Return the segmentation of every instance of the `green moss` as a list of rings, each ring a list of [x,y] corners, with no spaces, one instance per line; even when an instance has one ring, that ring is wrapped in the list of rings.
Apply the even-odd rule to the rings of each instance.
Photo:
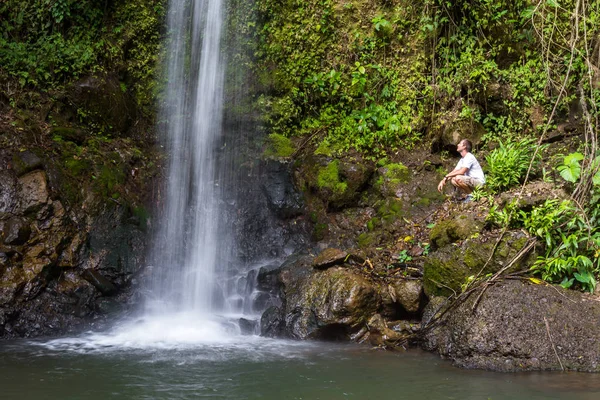
[[[367,222],[367,228],[369,231],[373,231],[374,230],[378,227],[381,226],[381,220],[378,218],[374,217]]]
[[[368,247],[374,243],[374,238],[373,234],[369,233],[363,233],[358,236],[358,244],[359,248],[364,248]]]
[[[378,208],[377,212],[378,216],[380,216],[382,221],[387,223],[391,223],[404,216],[403,206],[403,202],[399,199],[395,198],[390,198],[385,200],[383,204]]]
[[[393,197],[400,188],[400,185],[407,184],[410,180],[410,171],[406,166],[401,163],[389,163],[380,169],[381,173],[375,183],[374,187],[386,197]]]
[[[318,223],[314,225],[313,234],[313,238],[318,241],[323,240],[328,232],[328,225],[324,223]]]
[[[100,169],[95,181],[96,185],[96,189],[105,196],[112,196],[114,195],[118,185],[124,184],[125,180],[125,174],[122,169],[117,165],[103,165]]]
[[[401,163],[393,163],[385,166],[386,171],[384,174],[385,178],[391,182],[396,184],[399,183],[407,183],[410,179],[410,172],[408,168]]]
[[[347,183],[340,180],[339,173],[339,160],[334,160],[325,167],[319,169],[317,179],[317,184],[319,188],[324,189],[322,188],[329,189],[335,194],[343,194],[347,189]]]
[[[340,143],[329,143],[329,141],[325,140],[320,142],[317,148],[314,152],[315,155],[320,155],[331,156],[342,152],[343,148],[338,144]]]
[[[418,206],[427,207],[431,204],[431,200],[427,198],[420,198],[416,203]]]
[[[68,127],[54,127],[51,131],[54,140],[57,141],[63,140],[68,141],[75,143],[82,144],[85,140],[85,136],[84,132],[80,129]]]
[[[147,228],[147,223],[150,217],[150,213],[149,212],[145,207],[141,206],[136,206],[132,208],[131,212],[137,221],[139,226],[143,229]]]
[[[74,176],[78,177],[82,176],[87,173],[91,170],[91,164],[88,160],[82,159],[73,158],[69,158],[64,161],[64,165],[67,170]]]
[[[273,133],[268,136],[267,141],[267,148],[264,153],[265,156],[278,157],[282,158],[291,156],[295,151],[294,147],[290,139],[280,134]]]

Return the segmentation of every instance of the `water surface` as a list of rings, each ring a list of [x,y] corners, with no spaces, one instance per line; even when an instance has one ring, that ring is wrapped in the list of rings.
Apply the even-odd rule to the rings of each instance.
[[[385,352],[355,345],[283,341],[244,336],[224,336],[222,340],[191,343],[156,342],[152,345],[142,346],[134,341],[129,346],[96,334],[90,334],[82,337],[43,341],[18,340],[0,343],[0,386],[3,399],[288,399],[591,399],[600,399],[600,378],[593,374],[561,373],[535,373],[505,374],[457,369],[433,355],[414,350],[403,352]]]

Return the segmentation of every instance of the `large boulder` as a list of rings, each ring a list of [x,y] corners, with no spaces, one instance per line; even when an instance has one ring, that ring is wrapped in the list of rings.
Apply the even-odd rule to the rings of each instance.
[[[496,247],[498,235],[483,235],[466,240],[459,246],[446,246],[430,254],[425,260],[423,282],[425,292],[429,297],[441,295],[447,296],[461,292],[461,287],[469,277],[478,275],[481,277],[498,271],[508,264],[528,243],[528,236],[519,231],[505,233]],[[510,271],[526,269],[533,264],[536,258],[536,252],[534,248],[522,257],[511,267]],[[493,256],[489,262],[490,257],[493,251]]]
[[[453,361],[458,367],[477,368],[500,371],[555,370],[560,369],[591,372],[600,372],[600,305],[597,297],[549,285],[533,285],[520,281],[511,280],[498,283],[487,288],[473,312],[473,305],[479,296],[479,291],[474,292],[465,302],[442,317],[440,324],[427,332],[424,338],[423,347]]]
[[[423,302],[423,286],[421,280],[400,280],[392,285],[395,299],[397,304],[401,306],[406,313],[415,314],[419,311]]]
[[[350,269],[338,266],[322,271],[312,268],[312,256],[298,258],[284,266],[279,273],[283,303],[280,308],[273,307],[263,314],[261,322],[263,336],[283,336],[298,339],[325,339],[348,340],[367,326],[368,321],[377,313],[381,306],[381,298],[378,287]]]
[[[413,173],[408,167],[401,163],[392,163],[379,168],[378,168],[376,173],[377,177],[374,186],[384,197],[402,197],[403,189],[402,191],[403,185],[411,181]]]
[[[43,166],[43,162],[41,158],[30,150],[24,150],[24,151],[15,153],[12,158],[12,167],[15,172],[17,176],[21,176],[27,173],[37,169],[41,169]]]

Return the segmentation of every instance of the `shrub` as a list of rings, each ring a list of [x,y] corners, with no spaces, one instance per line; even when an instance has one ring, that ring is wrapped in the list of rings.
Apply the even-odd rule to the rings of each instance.
[[[538,143],[533,139],[529,138],[518,141],[507,141],[506,143],[500,142],[499,147],[493,150],[486,158],[488,165],[488,171],[487,187],[494,192],[500,192],[522,182],[530,165],[532,157],[535,157],[533,165],[540,161],[541,157],[541,151],[534,152]]]

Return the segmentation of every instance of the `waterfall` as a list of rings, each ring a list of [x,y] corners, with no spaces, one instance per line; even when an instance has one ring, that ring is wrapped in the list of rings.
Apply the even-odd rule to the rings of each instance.
[[[227,227],[221,224],[222,189],[219,183],[219,171],[216,154],[222,132],[223,108],[223,87],[225,62],[221,44],[223,33],[223,0],[172,0],[169,5],[168,24],[167,60],[165,66],[167,78],[165,101],[160,111],[160,119],[165,122],[166,149],[169,162],[163,209],[158,221],[156,242],[151,257],[155,272],[152,290],[154,299],[167,311],[186,311],[198,314],[209,314],[215,311],[215,299],[223,298],[216,280],[217,264],[224,263],[231,236]]]

